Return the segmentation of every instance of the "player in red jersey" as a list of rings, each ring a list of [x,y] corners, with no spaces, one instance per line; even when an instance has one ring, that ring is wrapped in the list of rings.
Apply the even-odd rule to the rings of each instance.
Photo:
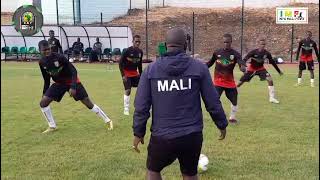
[[[312,55],[313,48],[317,57],[319,63],[319,54],[316,42],[311,39],[312,37],[312,33],[309,31],[307,31],[306,34],[307,37],[299,42],[296,59],[298,62],[300,51],[301,49],[301,54],[299,63],[299,67],[298,82],[296,85],[296,86],[300,86],[302,82],[302,71],[305,70],[306,70],[306,64],[310,73],[310,79],[311,87],[314,87],[314,61]]]
[[[39,42],[39,49],[42,56],[39,62],[39,66],[44,80],[43,94],[40,103],[40,107],[43,114],[48,123],[49,128],[42,133],[52,132],[57,130],[56,123],[53,117],[50,106],[49,106],[52,101],[60,102],[65,93],[65,92],[69,91],[70,95],[77,101],[80,100],[86,107],[99,116],[103,119],[109,130],[113,129],[113,123],[105,113],[95,104],[90,100],[87,93],[78,76],[76,68],[62,55],[51,51],[48,41],[44,40]],[[50,86],[50,78],[55,82]]]
[[[267,80],[268,84],[269,94],[269,101],[272,103],[279,103],[279,102],[275,97],[275,92],[273,84],[273,81],[271,76],[265,68],[264,65],[265,58],[266,59],[270,60],[269,61],[274,67],[281,76],[283,74],[272,57],[271,53],[266,50],[265,47],[266,44],[265,39],[261,38],[259,41],[259,45],[260,47],[251,51],[245,56],[244,60],[245,62],[250,59],[251,60],[246,72],[240,79],[239,83],[238,83],[237,87],[239,87],[245,82],[249,82],[255,75],[259,76],[261,81]]]
[[[129,108],[130,100],[131,88],[133,87],[137,87],[139,82],[140,76],[142,73],[142,62],[143,52],[139,47],[141,43],[141,38],[138,34],[133,37],[133,46],[129,47],[122,55],[119,63],[119,67],[121,74],[125,91],[124,96],[124,115],[129,115]]]
[[[220,97],[224,90],[227,97],[231,103],[231,111],[229,119],[229,123],[237,123],[236,115],[238,108],[237,103],[237,99],[238,93],[234,79],[233,71],[236,64],[240,65],[239,66],[241,71],[245,71],[245,63],[242,59],[240,54],[235,50],[231,48],[232,40],[232,34],[224,34],[223,37],[224,48],[219,49],[214,52],[210,61],[206,62],[209,68],[216,62],[214,73],[213,83]]]

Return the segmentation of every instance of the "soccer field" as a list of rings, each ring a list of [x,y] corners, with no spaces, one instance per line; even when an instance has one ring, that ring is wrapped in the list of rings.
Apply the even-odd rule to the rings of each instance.
[[[85,180],[94,179],[127,180],[144,179],[146,166],[147,146],[150,134],[149,130],[151,119],[149,119],[145,144],[140,146],[141,154],[136,153],[131,149],[133,136],[132,129],[133,99],[136,91],[132,90],[130,111],[131,116],[123,116],[123,87],[117,63],[113,65],[99,64],[74,64],[77,68],[80,78],[92,100],[104,110],[114,122],[114,131],[107,131],[102,120],[80,103],[75,101],[66,94],[60,103],[52,103],[51,108],[59,130],[51,134],[40,134],[47,126],[39,107],[39,102],[42,95],[43,81],[40,70],[37,63],[1,62],[1,179],[28,179],[32,180],[55,179],[81,179]],[[219,132],[203,105],[204,115],[204,139],[202,152],[209,157],[209,169],[205,172],[200,174],[200,179],[270,179],[319,179],[319,69],[316,65],[316,88],[310,88],[309,72],[304,72],[302,87],[293,87],[297,80],[297,65],[280,65],[280,69],[284,72],[284,76],[279,76],[272,66],[267,66],[274,80],[276,97],[280,100],[280,104],[271,104],[268,100],[268,93],[267,82],[261,82],[257,76],[249,83],[244,84],[240,89],[239,96],[239,110],[237,116],[240,123],[236,125],[229,125],[227,129],[227,138],[223,141],[218,140]],[[163,178],[170,180],[181,179],[178,162],[176,161],[162,172]],[[230,111],[230,104],[223,93],[221,100],[228,116]],[[240,78],[241,72],[236,68],[236,79]]]

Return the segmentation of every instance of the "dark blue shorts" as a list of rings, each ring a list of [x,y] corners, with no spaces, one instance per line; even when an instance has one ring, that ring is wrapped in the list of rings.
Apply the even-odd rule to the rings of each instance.
[[[46,96],[53,99],[55,101],[60,102],[65,93],[65,92],[69,91],[70,87],[70,85],[55,83],[53,83],[45,93],[45,97]],[[78,83],[76,87],[76,95],[77,96],[73,97],[76,101],[81,100],[82,100],[87,97],[88,97],[88,95],[85,89],[81,83]]]
[[[184,136],[172,139],[164,139],[160,137],[151,136],[148,148],[147,166],[148,170],[156,172],[160,172],[162,169],[171,164],[177,159],[179,160],[181,173],[188,176],[193,176],[197,174],[198,166],[198,162],[201,151],[202,146],[203,138],[202,132],[195,132],[197,133],[192,133]]]

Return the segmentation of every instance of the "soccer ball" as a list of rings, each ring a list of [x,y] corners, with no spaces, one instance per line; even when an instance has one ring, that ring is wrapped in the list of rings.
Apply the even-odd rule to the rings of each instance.
[[[206,171],[208,168],[209,160],[207,156],[203,154],[200,154],[199,160],[198,163],[198,170],[201,172]]]
[[[73,63],[74,61],[73,57],[72,59],[71,57],[69,60],[70,63]]]
[[[280,62],[280,64],[284,62],[285,61],[281,58],[278,58],[277,60],[279,64]]]

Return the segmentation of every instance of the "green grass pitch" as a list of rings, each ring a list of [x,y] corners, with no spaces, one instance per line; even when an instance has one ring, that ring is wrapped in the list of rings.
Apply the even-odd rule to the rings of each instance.
[[[95,64],[76,64],[80,78],[93,102],[99,105],[110,117],[114,122],[114,131],[107,131],[104,127],[103,121],[79,102],[75,102],[67,93],[60,103],[52,103],[51,105],[59,130],[52,134],[45,135],[40,133],[48,127],[39,108],[39,102],[42,94],[43,80],[37,63],[1,62],[1,179],[25,179],[32,180],[81,179],[85,180],[94,179],[127,180],[144,179],[150,123],[149,119],[145,145],[140,145],[141,154],[137,154],[131,149],[133,136],[132,127],[133,101],[136,90],[132,90],[130,111],[131,117],[123,116],[123,86],[117,65]],[[203,107],[204,113],[204,139],[202,152],[208,156],[210,161],[208,170],[200,175],[200,179],[267,179],[319,179],[319,82],[318,66],[316,66],[316,88],[309,87],[309,72],[304,72],[302,87],[293,87],[297,80],[297,65],[279,65],[285,75],[280,77],[272,67],[267,66],[274,80],[276,95],[281,104],[272,104],[268,102],[268,90],[266,82],[261,82],[257,76],[249,83],[244,84],[241,88],[239,93],[239,111],[237,115],[240,125],[228,125],[226,138],[223,142],[218,140],[219,132]],[[178,162],[176,161],[162,172],[164,179],[172,180],[181,179]],[[223,93],[221,100],[228,116],[230,109],[230,104]],[[234,78],[239,79],[241,74],[237,68]]]

